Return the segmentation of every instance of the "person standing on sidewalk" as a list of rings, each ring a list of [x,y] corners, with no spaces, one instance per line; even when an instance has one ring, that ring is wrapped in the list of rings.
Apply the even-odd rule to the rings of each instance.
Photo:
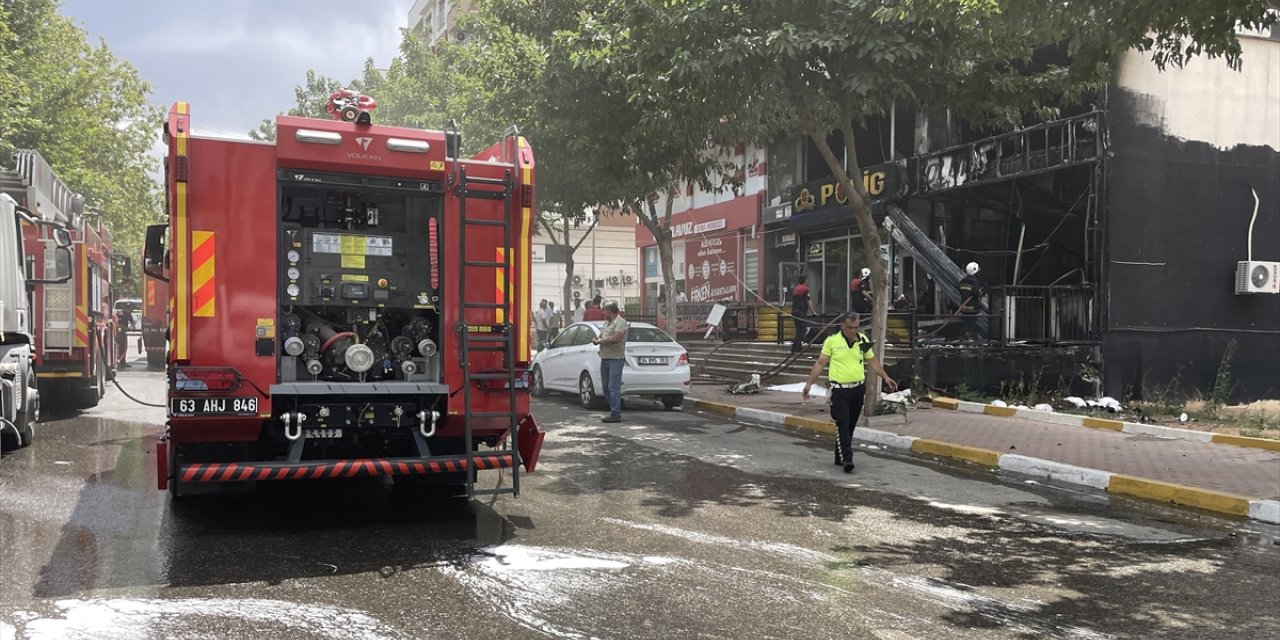
[[[795,327],[794,339],[791,351],[796,354],[804,346],[808,331],[808,324],[807,317],[816,315],[807,284],[807,278],[804,274],[797,277],[797,283],[792,292],[792,314]]]
[[[549,343],[555,340],[559,333],[562,325],[562,316],[560,312],[555,309],[554,302],[548,301],[548,307],[547,324],[548,334],[547,341]]]
[[[831,415],[837,426],[837,453],[836,464],[843,464],[844,473],[851,473],[854,468],[852,457],[852,435],[863,408],[864,394],[865,368],[869,367],[880,376],[891,390],[897,390],[897,383],[884,370],[875,357],[870,340],[858,331],[859,317],[855,312],[843,316],[840,332],[832,335],[824,340],[820,357],[811,370],[803,388],[802,397],[807,400],[810,396],[811,386],[829,363],[828,382],[830,397]]]
[[[602,321],[606,319],[603,312],[600,307],[601,303],[599,299],[594,299],[587,302],[586,309],[583,315],[583,321]]]
[[[538,349],[543,350],[547,348],[548,320],[547,309],[548,301],[544,299],[539,302],[539,310],[534,313],[535,330],[537,334]]]
[[[615,423],[620,422],[622,376],[629,323],[621,316],[619,308],[615,302],[609,302],[604,307],[606,320],[599,337],[593,339],[592,343],[598,345],[601,362],[601,376],[603,387],[603,393],[608,403],[610,414],[602,421],[606,423]]]

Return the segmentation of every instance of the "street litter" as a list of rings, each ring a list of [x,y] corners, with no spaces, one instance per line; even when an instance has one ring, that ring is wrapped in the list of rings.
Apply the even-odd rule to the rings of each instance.
[[[1113,398],[1109,396],[1105,396],[1095,401],[1093,400],[1087,401],[1087,405],[1091,407],[1104,408],[1111,412],[1116,413],[1122,410],[1121,404]]]
[[[766,390],[773,391],[800,393],[803,391],[804,383],[794,383],[790,384],[768,386]],[[816,385],[811,388],[810,395],[813,397],[826,397],[826,388],[820,385]]]
[[[731,394],[753,394],[761,392],[760,377],[758,374],[751,374],[750,378],[746,381],[728,387],[726,391]]]
[[[895,392],[882,394],[881,399],[884,402],[903,404],[908,403],[913,401],[912,390],[909,388]]]

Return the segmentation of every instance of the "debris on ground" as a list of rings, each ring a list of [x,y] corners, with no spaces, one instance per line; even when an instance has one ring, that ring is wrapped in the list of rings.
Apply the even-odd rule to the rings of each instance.
[[[751,394],[760,393],[761,389],[761,380],[759,374],[751,374],[750,378],[746,381],[728,387],[726,391],[731,394]]]

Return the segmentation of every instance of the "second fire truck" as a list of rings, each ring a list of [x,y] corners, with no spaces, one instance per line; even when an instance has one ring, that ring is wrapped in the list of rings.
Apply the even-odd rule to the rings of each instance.
[[[166,345],[168,329],[168,315],[170,300],[167,279],[144,278],[142,297],[142,314],[141,325],[142,341],[146,356],[146,361],[149,368],[162,369],[165,363]],[[160,276],[167,278],[166,274],[161,270]]]
[[[32,323],[38,367],[38,382],[45,408],[86,408],[96,406],[105,393],[106,382],[115,376],[117,327],[114,312],[112,236],[99,217],[86,215],[83,198],[66,187],[39,153],[24,149],[14,156],[14,170],[0,170],[0,191],[8,195],[36,219],[65,227],[71,234],[70,252],[57,251],[36,225],[25,226],[25,245],[27,260],[33,264],[48,265],[57,260],[69,260],[70,278],[64,282],[35,284],[32,297]]]
[[[166,436],[158,448],[158,484],[178,496],[215,484],[364,476],[431,479],[466,486],[469,494],[520,492],[520,470],[533,471],[544,438],[529,410],[528,377],[534,156],[515,130],[473,159],[460,158],[458,133],[371,125],[369,99],[339,92],[328,105],[334,120],[278,116],[276,141],[271,144],[194,135],[188,104],[176,103],[168,115],[166,177],[169,223],[148,230],[145,268],[149,276],[168,280],[171,302],[168,359],[169,418]],[[481,470],[491,472],[492,486],[477,488]]]

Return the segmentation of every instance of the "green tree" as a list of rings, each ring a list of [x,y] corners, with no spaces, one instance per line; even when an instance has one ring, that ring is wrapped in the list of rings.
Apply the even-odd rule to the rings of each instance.
[[[456,78],[450,82],[456,93],[453,112],[473,131],[479,130],[495,138],[510,125],[516,125],[534,148],[537,164],[537,221],[540,235],[561,249],[565,267],[562,285],[562,310],[570,310],[576,252],[602,217],[611,211],[601,205],[609,199],[605,191],[609,183],[593,155],[582,151],[579,123],[570,117],[556,117],[556,112],[564,113],[563,98],[548,72],[547,42],[554,33],[544,21],[548,13],[542,12],[525,15],[515,4],[497,2],[470,16],[460,26],[470,35],[465,45],[452,44],[437,49]],[[573,241],[571,231],[585,227],[585,234]],[[517,22],[509,19],[514,15],[522,16]]]
[[[257,128],[248,132],[249,137],[254,140],[261,141],[268,141],[275,142],[277,134],[275,118],[264,118],[259,124]]]
[[[669,197],[691,182],[709,190],[733,187],[720,177],[738,175],[737,169],[714,152],[716,142],[731,143],[751,136],[742,119],[724,118],[720,108],[683,84],[668,82],[639,83],[636,47],[643,47],[627,34],[596,27],[599,13],[611,5],[601,0],[554,0],[532,4],[516,0],[496,0],[488,6],[496,21],[522,40],[542,70],[536,77],[514,76],[504,83],[492,83],[496,100],[533,105],[529,112],[531,138],[539,155],[540,199],[554,212],[571,217],[583,211],[631,214],[654,235],[660,258],[665,290],[675,291],[671,226],[674,198]],[[666,326],[676,327],[675,305],[666,305]]]
[[[879,256],[880,237],[862,180],[856,145],[858,123],[886,113],[891,104],[925,113],[946,108],[979,126],[1011,127],[1106,85],[1115,58],[1133,48],[1150,52],[1158,64],[1180,64],[1197,54],[1225,58],[1227,65],[1238,65],[1240,47],[1233,32],[1238,24],[1259,27],[1273,23],[1267,0],[1076,0],[1051,4],[1029,0],[749,0],[602,0],[587,26],[591,38],[606,45],[603,54],[615,68],[624,69],[634,99],[643,98],[647,88],[674,84],[701,96],[728,117],[756,123],[784,135],[801,129],[812,141],[849,197],[850,216],[860,230],[865,256]],[[886,266],[879,260],[869,261],[876,287],[873,329],[876,348],[882,351],[888,302]],[[875,410],[879,384],[868,384],[867,411]],[[840,131],[844,149],[832,149],[827,134]]]
[[[6,96],[5,116],[0,119],[0,152],[6,155],[17,149],[37,149],[69,187],[85,196],[88,207],[99,212],[115,235],[116,250],[133,256],[140,249],[145,225],[159,221],[163,213],[157,185],[152,176],[158,164],[150,149],[158,139],[162,111],[147,101],[151,89],[132,65],[117,58],[103,42],[91,46],[84,31],[58,13],[58,3],[51,0],[14,0],[0,4],[0,41],[6,54],[0,57],[0,94]]]

